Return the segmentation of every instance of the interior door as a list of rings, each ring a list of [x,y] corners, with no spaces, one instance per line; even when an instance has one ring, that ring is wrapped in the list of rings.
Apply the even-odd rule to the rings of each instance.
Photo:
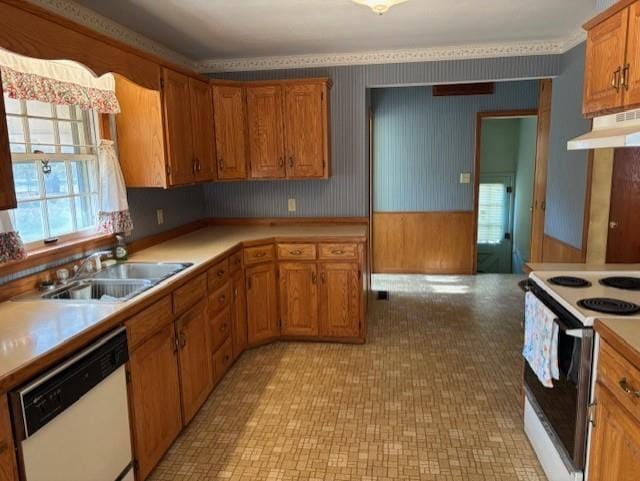
[[[192,126],[193,124],[192,134],[194,154],[194,159],[196,163],[196,170],[195,177],[197,181],[206,181],[216,179],[215,146],[215,137],[212,94],[208,83],[189,78],[191,102]]]
[[[479,188],[478,210],[477,257],[478,255],[477,269],[479,273],[511,273],[512,269],[513,193],[513,175],[486,174],[481,176]]]
[[[247,297],[247,313],[248,341],[249,345],[259,344],[275,338],[279,336],[277,287],[275,266],[272,262],[252,267],[246,269]]]
[[[282,106],[282,86],[270,86],[248,87],[246,91],[249,149],[250,174],[252,178],[285,178],[283,117]]]
[[[279,267],[280,289],[280,305],[282,322],[281,335],[297,336],[315,336],[318,332],[318,301],[317,278],[317,268],[315,263],[281,263]]]
[[[163,90],[165,133],[168,150],[170,170],[170,185],[179,185],[194,182],[194,156],[192,134],[192,120],[191,116],[189,78],[186,76],[168,69],[163,69]]]
[[[613,173],[606,260],[610,263],[635,263],[640,262],[640,225],[638,221],[638,212],[640,212],[640,149],[634,148],[615,149]]]
[[[245,118],[243,86],[229,86],[215,85],[213,89],[217,163],[218,171],[218,178],[222,180],[242,179],[247,177]]]
[[[629,22],[627,40],[627,64],[625,67],[624,100],[625,106],[637,106],[640,102],[640,2],[636,2],[629,7]]]
[[[585,114],[604,110],[621,106],[623,102],[622,77],[622,69],[624,68],[628,18],[629,9],[623,9],[588,32],[585,66],[585,78],[583,110]]]
[[[319,84],[292,84],[285,87],[285,139],[287,162],[286,168],[288,177],[298,178],[313,177],[322,177],[324,173],[325,155],[325,140],[323,106],[324,102],[324,86]]]

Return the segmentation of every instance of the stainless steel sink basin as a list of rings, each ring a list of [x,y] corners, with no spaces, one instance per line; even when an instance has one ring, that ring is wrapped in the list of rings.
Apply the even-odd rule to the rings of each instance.
[[[73,282],[51,292],[41,295],[41,299],[60,300],[87,301],[116,302],[122,302],[130,299],[153,286],[154,284],[151,280],[139,279],[98,279],[90,278],[79,281]]]
[[[170,277],[192,265],[188,263],[157,263],[135,262],[127,262],[114,265],[106,268],[92,276],[91,279],[144,279],[159,282]]]

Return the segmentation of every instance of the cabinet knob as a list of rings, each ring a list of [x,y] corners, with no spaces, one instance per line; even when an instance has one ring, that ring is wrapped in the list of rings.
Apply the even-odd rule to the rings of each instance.
[[[331,254],[338,255],[343,255],[344,253],[344,251],[340,249],[336,249],[331,251],[333,253]]]
[[[291,255],[298,256],[302,254],[302,251],[300,250],[293,250],[289,252]]]

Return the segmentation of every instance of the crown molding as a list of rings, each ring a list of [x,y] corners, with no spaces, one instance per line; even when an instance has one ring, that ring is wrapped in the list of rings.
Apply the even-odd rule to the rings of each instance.
[[[69,0],[27,0],[31,3],[50,11],[114,39],[188,69],[197,70],[197,65],[193,60],[181,54],[126,27],[83,6]]]
[[[214,73],[248,71],[341,66],[425,62],[494,58],[563,54],[586,39],[586,34],[581,30],[565,38],[552,40],[455,46],[358,52],[263,57],[203,60],[196,62],[196,70],[201,73]]]

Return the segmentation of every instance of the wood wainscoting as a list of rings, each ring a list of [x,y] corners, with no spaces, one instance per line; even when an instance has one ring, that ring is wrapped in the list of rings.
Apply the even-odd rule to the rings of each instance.
[[[584,250],[576,248],[551,236],[545,235],[543,240],[542,253],[542,262],[547,263],[584,263],[586,258],[586,253]]]
[[[373,212],[372,240],[373,250],[373,273],[465,274],[472,274],[474,267],[474,245],[475,241],[473,211],[459,211],[455,212]]]

